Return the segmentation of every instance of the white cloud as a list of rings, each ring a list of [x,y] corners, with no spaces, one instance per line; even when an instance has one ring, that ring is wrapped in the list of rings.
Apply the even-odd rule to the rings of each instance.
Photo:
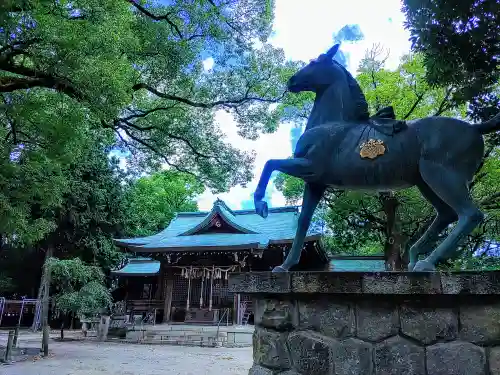
[[[237,127],[235,122],[231,115],[224,111],[216,111],[215,119],[226,136],[226,141],[242,150],[248,151],[257,150],[256,159],[254,165],[254,178],[245,188],[240,186],[233,187],[228,193],[213,195],[211,192],[207,191],[198,198],[198,205],[201,210],[208,210],[212,207],[214,200],[218,197],[223,200],[233,209],[240,209],[243,201],[250,199],[251,195],[255,189],[262,170],[266,161],[270,159],[283,159],[289,157],[292,153],[290,139],[291,124],[282,124],[275,133],[261,135],[258,140],[254,141],[243,138],[237,134]],[[277,192],[274,186],[269,185],[268,189],[274,189],[270,203],[273,206],[284,206],[285,200],[281,193]]]
[[[409,51],[410,45],[408,41],[409,34],[403,27],[404,16],[401,11],[401,0],[384,0],[380,1],[352,0],[344,6],[335,1],[329,0],[308,0],[306,4],[301,0],[277,0],[276,5],[273,44],[284,49],[287,58],[306,61],[316,57],[327,50],[332,44],[332,35],[346,24],[358,24],[365,37],[363,41],[353,44],[346,44],[340,48],[350,53],[350,67],[351,73],[355,71],[366,50],[370,48],[373,43],[380,43],[391,50],[391,54],[388,64],[389,69],[398,65],[400,56]]]
[[[353,44],[345,44],[340,48],[349,54],[349,70],[354,74],[365,53],[374,43],[380,43],[391,52],[387,64],[387,68],[396,68],[401,56],[409,52],[410,46],[408,41],[409,35],[403,27],[404,16],[401,12],[401,2],[397,0],[368,1],[364,0],[350,0],[348,4],[344,5],[332,0],[277,0],[276,5],[273,44],[284,49],[287,59],[308,61],[316,57],[332,46],[332,35],[346,24],[358,24],[364,34],[364,40]],[[262,135],[257,141],[245,140],[237,135],[237,128],[231,116],[221,111],[216,114],[216,118],[227,137],[227,141],[236,147],[245,150],[255,150],[257,154],[254,178],[246,188],[239,186],[232,188],[228,193],[217,195],[233,209],[241,208],[241,203],[251,197],[265,162],[272,158],[285,158],[291,155],[290,124],[281,125],[275,134]],[[200,209],[207,210],[211,208],[216,196],[208,192],[200,196],[198,202]],[[285,204],[284,198],[271,184],[267,189],[272,189],[271,206],[281,206]],[[205,69],[210,69],[214,64],[206,59],[204,63]]]
[[[213,68],[214,63],[214,59],[211,57],[208,58],[203,61],[204,70],[206,71],[208,71]]]

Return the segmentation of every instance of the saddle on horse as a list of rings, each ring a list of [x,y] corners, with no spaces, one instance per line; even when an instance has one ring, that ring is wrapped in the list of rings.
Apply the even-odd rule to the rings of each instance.
[[[378,111],[375,115],[370,117],[368,121],[369,126],[378,131],[386,135],[391,136],[404,130],[408,127],[406,121],[401,120],[397,120],[392,106],[388,106]]]

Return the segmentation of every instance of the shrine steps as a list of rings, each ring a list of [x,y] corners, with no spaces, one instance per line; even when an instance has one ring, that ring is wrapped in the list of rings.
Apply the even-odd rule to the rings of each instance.
[[[189,346],[212,347],[244,347],[252,345],[253,326],[240,327],[226,326],[217,328],[213,326],[173,326],[160,325],[158,326],[136,328],[127,332],[127,341],[144,344],[163,345],[178,345]]]

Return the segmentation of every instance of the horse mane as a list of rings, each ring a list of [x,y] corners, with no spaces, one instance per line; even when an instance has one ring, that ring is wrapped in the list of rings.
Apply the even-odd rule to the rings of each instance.
[[[334,60],[335,63],[343,70],[346,75],[349,90],[351,94],[352,99],[355,104],[355,110],[359,120],[367,120],[369,117],[368,105],[365,96],[357,82],[348,70],[343,66],[339,63]]]

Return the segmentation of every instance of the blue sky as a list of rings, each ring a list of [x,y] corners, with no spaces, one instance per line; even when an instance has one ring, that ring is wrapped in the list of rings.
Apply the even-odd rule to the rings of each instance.
[[[389,68],[396,68],[401,56],[410,51],[409,34],[403,27],[404,17],[401,11],[401,2],[397,0],[381,0],[377,1],[353,0],[346,2],[331,0],[276,0],[275,20],[273,28],[274,34],[272,44],[283,49],[288,59],[307,61],[318,56],[332,46],[334,37],[345,24],[358,25],[364,37],[361,41],[353,43],[343,43],[341,49],[347,58],[347,68],[354,74],[366,51],[375,43],[379,43],[391,52],[385,66]],[[264,164],[270,158],[288,158],[292,153],[292,147],[299,134],[294,124],[282,124],[275,133],[263,135],[256,141],[245,140],[237,135],[237,129],[231,115],[222,111],[216,113],[216,119],[225,131],[227,140],[240,149],[256,151],[257,155],[254,167],[254,180],[245,187],[236,186],[227,193],[214,195],[207,191],[198,198],[198,205],[201,210],[210,209],[216,197],[222,198],[232,209],[253,208],[252,195]],[[270,184],[266,197],[272,207],[285,205],[284,197]]]

